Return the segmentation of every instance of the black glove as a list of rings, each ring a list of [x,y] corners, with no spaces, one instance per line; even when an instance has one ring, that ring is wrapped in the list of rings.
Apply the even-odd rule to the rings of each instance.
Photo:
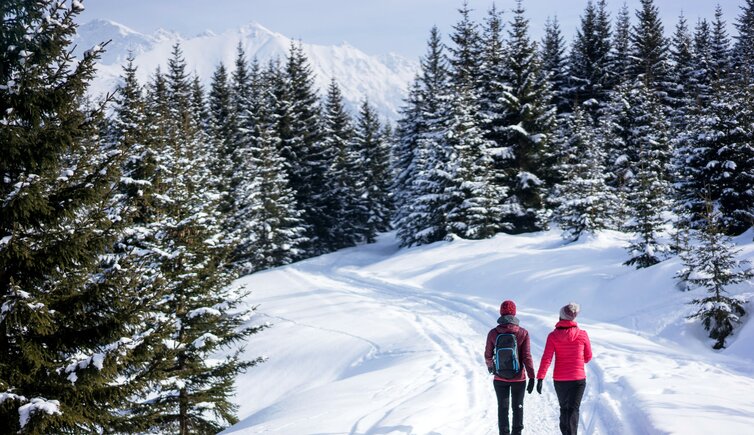
[[[490,366],[489,368],[488,366],[488,372],[491,374],[495,374],[495,371],[494,366]]]
[[[539,379],[537,380],[536,389],[539,394],[542,394],[542,384],[543,380],[542,379]]]
[[[534,378],[530,378],[528,381],[527,389],[527,393],[530,394],[531,394],[534,388]]]

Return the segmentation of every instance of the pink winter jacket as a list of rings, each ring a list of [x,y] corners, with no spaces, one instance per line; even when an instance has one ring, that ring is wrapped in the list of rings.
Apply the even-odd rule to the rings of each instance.
[[[586,379],[586,374],[584,365],[592,359],[592,351],[590,341],[586,331],[580,329],[575,321],[560,320],[556,325],[556,329],[548,335],[536,379],[544,379],[554,356],[555,362],[553,377],[554,381],[569,381]]]
[[[533,359],[530,352],[530,342],[529,335],[527,330],[513,323],[501,324],[489,331],[486,342],[485,351],[485,361],[488,368],[494,366],[493,358],[495,342],[498,334],[503,333],[511,333],[515,335],[518,346],[519,366],[524,368],[515,378],[509,379],[504,379],[494,375],[494,380],[509,382],[518,382],[526,380],[526,374],[530,378],[534,378],[534,372]]]

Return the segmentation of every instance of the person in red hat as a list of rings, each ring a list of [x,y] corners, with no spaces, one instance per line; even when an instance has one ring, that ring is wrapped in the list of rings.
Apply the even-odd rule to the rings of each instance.
[[[524,427],[523,422],[523,404],[526,389],[530,395],[534,388],[534,377],[535,373],[530,348],[529,332],[519,325],[519,320],[516,316],[516,304],[510,300],[505,300],[500,307],[500,315],[497,326],[488,332],[485,351],[485,361],[489,372],[494,375],[493,384],[498,404],[498,426],[500,435],[521,434]],[[515,338],[518,371],[512,370],[498,370],[503,364],[496,365],[496,343],[500,343]],[[509,408],[512,408],[512,429],[509,425]],[[498,353],[498,359],[502,358],[503,353]],[[528,375],[529,382],[527,387],[526,380]]]
[[[560,309],[559,315],[560,319],[555,326],[555,330],[548,335],[537,375],[537,391],[540,395],[542,391],[542,384],[554,356],[555,364],[553,373],[554,385],[560,408],[560,430],[563,435],[576,435],[578,430],[580,404],[586,387],[586,379],[585,364],[592,359],[592,351],[590,341],[587,333],[579,328],[575,320],[580,311],[580,307],[577,303],[571,302]]]

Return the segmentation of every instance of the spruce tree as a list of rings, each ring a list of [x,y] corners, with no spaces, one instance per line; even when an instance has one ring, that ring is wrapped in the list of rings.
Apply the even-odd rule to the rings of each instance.
[[[153,190],[152,179],[157,167],[159,157],[146,143],[148,134],[146,101],[144,96],[142,87],[136,77],[137,68],[134,64],[134,57],[130,54],[123,68],[123,73],[113,106],[114,115],[110,123],[111,127],[111,140],[124,148],[127,152],[123,164],[121,181],[122,187],[122,193],[128,197],[135,209],[132,218],[136,223],[142,222],[147,218],[154,199],[152,194]]]
[[[632,27],[630,35],[631,47],[631,75],[640,78],[658,97],[663,105],[668,104],[670,82],[669,78],[670,66],[668,61],[669,47],[669,42],[665,36],[663,25],[659,17],[659,11],[654,4],[654,0],[641,0],[641,8],[636,11],[637,23]]]
[[[452,116],[445,139],[453,151],[449,173],[453,177],[451,185],[447,187],[445,192],[449,201],[446,233],[469,239],[479,239],[488,238],[500,231],[499,220],[500,211],[499,204],[500,192],[496,191],[496,184],[491,182],[489,168],[492,162],[488,152],[489,142],[484,139],[483,133],[476,120],[475,114],[477,111],[471,91],[467,88],[462,88],[453,103]]]
[[[291,263],[301,256],[300,248],[306,241],[304,237],[305,230],[300,219],[301,213],[297,206],[293,192],[290,188],[277,145],[280,139],[276,137],[274,129],[267,123],[260,123],[257,127],[255,146],[253,152],[250,156],[254,168],[254,177],[248,188],[248,206],[245,210],[246,225],[244,232],[242,251],[248,253],[243,268],[244,272],[252,272]]]
[[[202,134],[207,135],[211,134],[210,126],[211,122],[209,109],[206,97],[205,96],[206,93],[198,75],[194,74],[191,79],[191,108],[193,116],[195,117]],[[216,146],[213,146],[212,153],[216,152]]]
[[[481,93],[478,100],[479,114],[475,119],[484,132],[484,138],[488,141],[487,152],[492,162],[490,166],[490,181],[495,184],[494,189],[501,192],[506,192],[509,188],[509,177],[515,164],[513,157],[512,149],[506,129],[507,125],[508,107],[502,95],[510,94],[511,90],[508,75],[508,48],[503,31],[503,23],[501,13],[493,6],[489,11],[486,20],[482,42],[483,46],[483,58],[481,76]],[[513,225],[504,223],[501,215],[498,220],[500,228],[511,229]],[[501,203],[505,197],[500,198]]]
[[[622,224],[628,220],[627,198],[630,190],[630,183],[635,174],[632,162],[636,162],[638,149],[630,144],[629,137],[632,126],[630,110],[630,98],[632,86],[632,82],[625,82],[614,87],[609,94],[609,99],[603,108],[601,115],[598,119],[598,128],[596,132],[599,142],[604,149],[606,156],[605,166],[608,186],[613,189],[618,201],[617,206],[613,213],[614,229],[624,229]]]
[[[568,169],[563,184],[556,189],[558,196],[558,206],[555,212],[555,218],[563,231],[562,236],[565,240],[576,241],[584,233],[593,233],[612,226],[612,215],[617,208],[617,197],[606,181],[608,177],[605,166],[606,154],[603,146],[599,141],[599,133],[594,132],[581,109],[577,108],[569,122],[568,129],[570,136],[567,148],[569,152],[565,164]]]
[[[416,177],[412,181],[409,194],[412,199],[413,208],[402,220],[398,221],[398,234],[403,246],[430,243],[444,239],[446,235],[446,226],[447,198],[444,191],[451,183],[446,168],[450,160],[450,152],[443,140],[448,118],[449,84],[449,75],[443,52],[443,47],[438,29],[434,26],[431,31],[426,54],[422,61],[422,68],[420,80],[422,109],[420,122],[422,127],[416,139]]]
[[[689,303],[698,307],[696,312],[688,317],[692,319],[699,319],[711,338],[715,340],[714,349],[726,348],[726,342],[733,333],[735,327],[741,323],[741,318],[746,314],[744,306],[747,301],[741,297],[729,296],[728,289],[734,285],[746,282],[754,276],[747,261],[738,260],[736,256],[740,252],[729,238],[724,235],[718,221],[719,216],[715,214],[712,202],[707,199],[704,226],[694,234],[698,244],[692,245],[682,254],[684,268],[676,275],[692,286],[705,289],[707,296],[694,299]]]
[[[609,69],[611,77],[610,86],[611,89],[622,83],[628,82],[631,75],[631,60],[630,53],[631,49],[630,36],[631,27],[630,20],[630,12],[625,2],[619,12],[616,18],[614,29],[610,58],[610,64]]]
[[[754,88],[740,83],[733,83],[716,93],[710,117],[713,158],[708,164],[712,170],[710,184],[715,186],[719,193],[720,223],[727,235],[737,235],[749,229],[754,222]]]
[[[448,50],[448,57],[452,73],[451,79],[455,87],[465,86],[473,90],[475,94],[479,85],[482,56],[481,38],[476,23],[472,21],[470,16],[471,10],[469,7],[468,0],[464,0],[463,7],[458,11],[461,15],[461,19],[453,28],[450,38],[453,43]]]
[[[628,248],[631,258],[623,264],[642,268],[651,266],[665,260],[670,247],[661,240],[660,235],[666,222],[665,214],[668,210],[671,190],[669,166],[670,160],[670,148],[668,134],[669,127],[665,120],[661,105],[650,89],[638,82],[630,93],[628,118],[630,123],[626,143],[629,148],[636,149],[635,160],[629,160],[630,170],[632,174],[628,180],[628,192],[627,205],[630,216],[626,227],[627,231],[635,235]]]
[[[572,82],[568,91],[569,100],[574,104],[586,104],[590,115],[595,117],[599,102],[604,100],[609,84],[609,71],[611,44],[611,34],[609,18],[606,8],[606,0],[600,0],[596,5],[590,0],[581,19],[581,23],[570,53],[570,75]]]
[[[734,48],[735,70],[741,81],[745,82],[749,82],[754,79],[754,0],[744,0],[744,5],[740,7],[740,14],[737,18],[735,25],[738,31]]]
[[[212,127],[212,137],[218,149],[218,163],[221,168],[221,187],[224,198],[221,208],[226,215],[230,216],[229,224],[237,236],[242,237],[239,228],[245,225],[243,210],[245,204],[237,202],[239,196],[238,192],[245,190],[252,177],[249,167],[250,163],[249,153],[252,146],[251,132],[254,128],[253,121],[249,119],[251,100],[251,90],[252,86],[248,62],[242,42],[238,42],[233,70],[229,82],[223,83],[222,71],[215,71],[216,80],[210,94],[210,106],[213,114]],[[236,252],[234,256],[236,262],[244,262],[249,259],[242,253]],[[217,123],[221,118],[224,125],[220,127]],[[220,104],[226,105],[220,108]]]
[[[699,20],[695,29],[693,38],[692,63],[693,73],[690,82],[691,91],[695,97],[695,106],[693,109],[698,112],[706,109],[712,94],[712,84],[713,80],[712,69],[711,39],[709,23],[705,20]]]
[[[685,17],[681,15],[678,20],[672,39],[670,59],[672,64],[671,79],[674,84],[669,90],[669,100],[671,109],[670,116],[671,123],[677,133],[682,133],[685,128],[687,123],[686,114],[692,106],[694,96],[693,91],[690,87],[692,83],[694,72],[692,49],[692,40]]]
[[[248,60],[241,41],[237,46],[233,72],[231,78],[231,105],[232,113],[237,118],[241,117],[248,110],[250,102],[253,84]],[[236,137],[234,141],[236,146],[239,146],[244,140],[245,133],[239,130],[235,130]],[[225,152],[229,156],[234,156],[235,146]],[[239,118],[236,122],[242,122]],[[232,162],[237,164],[237,161]]]
[[[555,186],[563,181],[563,163],[566,158],[566,150],[569,133],[567,129],[573,106],[568,94],[569,79],[565,44],[557,20],[548,18],[545,24],[545,36],[542,42],[541,54],[543,71],[547,76],[551,91],[552,99],[551,103],[557,108],[556,127],[552,137],[548,161],[555,169],[550,181],[548,207],[552,207],[556,201]]]
[[[165,295],[159,306],[168,335],[161,348],[161,381],[152,385],[152,390],[128,411],[142,420],[142,431],[167,431],[177,433],[214,433],[235,420],[235,406],[230,402],[235,375],[260,361],[241,361],[235,344],[246,336],[260,331],[261,327],[244,327],[246,315],[250,312],[240,304],[244,293],[229,286],[236,273],[228,264],[235,239],[222,230],[226,225],[218,211],[219,199],[208,161],[210,156],[196,111],[190,109],[202,105],[201,95],[191,91],[192,84],[185,72],[186,65],[180,47],[175,45],[165,79],[158,73],[149,100],[151,122],[165,132],[163,136],[155,135],[150,142],[160,156],[161,175],[157,185],[161,207],[154,210],[152,226],[156,231],[152,250],[160,255],[160,285]],[[230,349],[229,356],[219,361],[210,360],[210,356],[222,349]]]
[[[716,203],[719,199],[722,186],[712,182],[715,173],[720,165],[716,144],[720,135],[717,128],[724,120],[718,116],[728,103],[725,101],[727,84],[716,81],[713,74],[712,43],[711,28],[706,20],[700,19],[695,27],[691,55],[691,75],[683,85],[690,98],[685,107],[679,109],[685,118],[685,129],[678,132],[674,154],[674,164],[676,175],[675,211],[679,218],[676,226],[683,228],[699,228],[704,217],[705,207],[704,201],[707,197]]]
[[[230,163],[226,161],[232,153],[237,132],[236,117],[232,102],[232,95],[227,70],[221,62],[214,71],[211,82],[209,96],[210,132],[218,147],[217,153],[220,157],[219,166],[216,171],[223,175],[224,183],[221,190],[226,191],[231,188],[228,171]]]
[[[328,251],[328,234],[332,225],[333,212],[328,203],[327,173],[332,160],[331,151],[323,146],[321,129],[319,101],[313,83],[314,77],[301,43],[296,44],[292,43],[285,68],[290,106],[290,131],[281,135],[283,152],[282,156],[290,162],[289,180],[295,192],[297,202],[301,208],[309,242],[308,255],[317,255]]]
[[[362,103],[355,126],[352,147],[360,161],[358,167],[363,191],[361,198],[366,214],[366,219],[361,239],[368,243],[376,242],[376,235],[381,232],[385,232],[391,229],[392,202],[390,194],[390,185],[391,181],[389,168],[390,160],[390,148],[386,141],[376,112],[366,99]]]
[[[4,21],[0,39],[0,148],[0,298],[3,302],[0,317],[0,433],[54,433],[99,432],[122,424],[124,416],[117,412],[146,387],[141,378],[128,376],[153,356],[144,344],[151,332],[140,316],[140,296],[132,281],[138,271],[130,252],[114,248],[122,237],[128,214],[117,188],[126,150],[104,140],[102,106],[83,106],[87,87],[95,73],[95,65],[105,43],[86,50],[78,61],[72,57],[70,43],[76,31],[74,20],[83,8],[77,1],[70,6],[58,1],[4,1],[0,7]]]
[[[729,80],[731,73],[731,46],[730,39],[727,33],[727,25],[723,19],[723,13],[721,8],[718,4],[715,10],[715,18],[712,24],[710,46],[711,69],[713,82],[721,84],[725,83]]]
[[[693,99],[683,110],[686,120],[686,130],[679,132],[674,155],[674,165],[677,173],[675,207],[679,220],[676,225],[682,228],[699,228],[704,217],[705,208],[704,199],[708,198],[717,203],[723,186],[711,182],[721,163],[717,154],[717,143],[720,136],[718,130],[723,121],[719,116],[728,104],[725,100],[724,92],[725,84],[714,80],[711,53],[711,30],[706,20],[699,20],[694,31],[692,57],[692,73],[687,83]]]
[[[169,367],[165,359],[164,341],[169,338],[170,328],[162,309],[165,299],[170,297],[170,292],[165,288],[162,269],[166,245],[162,236],[166,202],[163,193],[164,180],[169,178],[166,172],[167,164],[173,160],[161,152],[168,136],[160,136],[160,132],[168,130],[165,123],[155,122],[161,113],[167,117],[166,84],[159,73],[156,79],[158,84],[152,87],[163,98],[158,101],[144,98],[141,86],[136,79],[136,69],[130,59],[125,67],[121,85],[116,96],[111,124],[113,132],[113,142],[124,149],[125,155],[120,183],[120,199],[123,210],[129,211],[124,219],[125,227],[121,237],[115,245],[114,254],[129,255],[137,259],[131,263],[135,274],[131,282],[138,296],[129,302],[138,310],[140,323],[152,332],[145,337],[144,347],[146,351],[139,365],[130,369],[128,375],[129,382],[141,382],[147,384],[139,392],[131,396],[128,403],[117,407],[117,412],[124,417],[121,421],[111,424],[109,430],[128,433],[145,431],[154,425],[152,419],[137,411],[141,402],[152,393],[154,385],[165,379],[165,372]]]
[[[552,99],[546,77],[542,72],[536,44],[529,39],[528,30],[528,21],[525,17],[522,5],[519,0],[510,26],[508,43],[510,48],[508,57],[506,81],[510,84],[511,91],[503,95],[506,107],[504,122],[507,143],[513,156],[513,163],[507,172],[507,186],[510,196],[503,201],[503,212],[504,220],[510,223],[513,232],[524,232],[540,230],[546,226],[545,189],[555,176],[547,162],[550,155],[550,143],[555,124],[555,108],[549,103]]]
[[[328,208],[332,211],[333,221],[327,237],[327,249],[331,251],[352,246],[363,240],[362,236],[366,231],[367,211],[363,196],[367,187],[364,183],[361,164],[353,146],[354,131],[350,117],[346,112],[341,91],[336,81],[332,78],[324,104],[322,118],[323,146],[332,153],[331,162],[328,172],[328,184],[327,194]]]
[[[568,76],[565,54],[566,50],[564,39],[561,33],[557,18],[548,18],[545,24],[545,35],[542,42],[541,48],[542,70],[547,74],[553,98],[552,102],[557,108],[559,114],[570,112],[572,104],[567,94]]]
[[[264,81],[257,62],[253,62],[249,69],[244,62],[236,61],[242,66],[245,83],[236,87],[244,88],[242,101],[238,106],[239,113],[235,113],[237,128],[234,142],[235,146],[232,159],[236,163],[230,176],[230,188],[227,196],[232,205],[228,214],[228,228],[239,240],[233,254],[233,262],[239,267],[242,274],[261,269],[260,265],[254,264],[254,258],[264,257],[265,253],[256,251],[258,227],[265,224],[256,221],[254,209],[258,206],[258,185],[255,180],[258,175],[259,156],[257,150],[264,147],[260,144],[260,135],[273,122],[268,107],[273,107],[273,103],[266,95],[268,88]],[[276,132],[269,132],[271,143],[277,146]],[[288,204],[281,204],[282,208],[287,208]],[[296,254],[301,252],[296,248]],[[284,165],[280,169],[284,170]]]
[[[391,170],[394,176],[394,181],[391,187],[395,209],[394,222],[402,222],[410,212],[412,205],[411,187],[417,176],[417,165],[418,141],[419,135],[424,128],[422,118],[421,84],[419,78],[415,78],[400,110],[401,116],[398,120],[392,150],[393,162]]]

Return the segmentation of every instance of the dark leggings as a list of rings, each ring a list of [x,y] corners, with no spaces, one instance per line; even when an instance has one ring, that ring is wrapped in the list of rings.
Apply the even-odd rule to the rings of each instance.
[[[577,435],[578,430],[580,405],[585,391],[586,383],[586,379],[581,380],[569,381],[554,381],[554,387],[558,398],[560,409],[560,430],[563,435]]]
[[[512,431],[513,434],[520,434],[523,429],[523,405],[526,381],[512,382],[507,382],[495,380],[493,381],[498,403],[498,426],[500,435],[507,435],[511,433],[509,427],[509,405],[511,405],[513,418]]]

